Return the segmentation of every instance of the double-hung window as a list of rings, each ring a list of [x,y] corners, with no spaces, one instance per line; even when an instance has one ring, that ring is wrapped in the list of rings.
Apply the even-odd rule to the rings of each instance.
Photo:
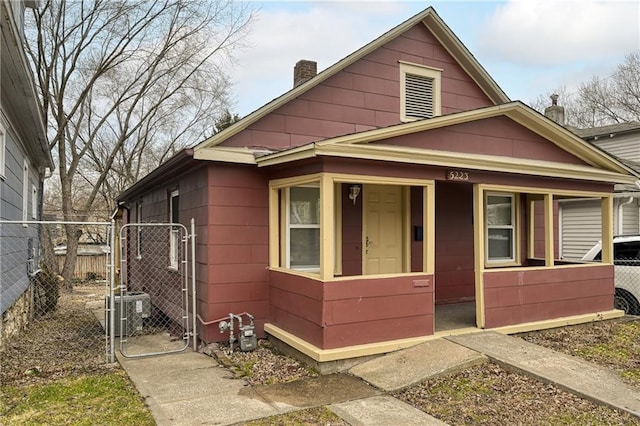
[[[514,194],[504,193],[488,193],[486,196],[486,209],[485,213],[486,225],[486,241],[487,263],[508,263],[515,262],[516,258],[516,237],[515,226],[516,218],[515,211]]]
[[[173,225],[179,223],[179,191],[175,190],[170,193],[170,199],[169,208],[170,216],[169,218],[171,223],[170,228],[170,258],[169,267],[176,270],[178,269],[180,240],[180,228]]]
[[[297,186],[286,189],[286,237],[287,241],[286,250],[286,268],[307,271],[319,271],[320,263],[320,188],[316,186]]]

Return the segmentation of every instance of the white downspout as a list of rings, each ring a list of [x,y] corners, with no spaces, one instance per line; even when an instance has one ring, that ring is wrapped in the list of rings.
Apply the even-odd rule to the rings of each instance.
[[[634,201],[634,197],[630,196],[628,200],[625,202],[618,205],[617,226],[616,235],[623,235],[624,233],[623,219],[624,219],[623,209],[625,205],[629,205],[630,204]]]

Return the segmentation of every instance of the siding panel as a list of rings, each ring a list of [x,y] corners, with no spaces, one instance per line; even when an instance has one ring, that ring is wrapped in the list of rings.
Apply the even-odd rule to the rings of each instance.
[[[586,253],[590,249],[601,239],[601,225],[600,200],[589,200],[587,201],[582,201],[562,202],[560,211],[561,217],[561,227],[562,249],[561,257],[564,259],[581,259]]]

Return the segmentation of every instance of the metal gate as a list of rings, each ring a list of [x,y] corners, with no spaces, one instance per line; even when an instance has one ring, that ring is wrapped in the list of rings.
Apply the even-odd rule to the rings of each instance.
[[[124,357],[138,357],[184,351],[192,341],[195,350],[195,265],[193,261],[195,252],[195,224],[191,220],[191,233],[184,225],[177,223],[136,223],[123,225],[119,233],[120,270],[109,297],[111,309],[109,330],[114,330],[110,334],[112,339],[118,338],[120,351]]]

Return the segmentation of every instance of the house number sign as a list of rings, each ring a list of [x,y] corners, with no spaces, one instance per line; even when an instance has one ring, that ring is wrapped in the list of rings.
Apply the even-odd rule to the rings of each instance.
[[[469,173],[465,171],[455,170],[447,170],[446,174],[446,178],[447,180],[458,181],[468,181],[469,179]]]

